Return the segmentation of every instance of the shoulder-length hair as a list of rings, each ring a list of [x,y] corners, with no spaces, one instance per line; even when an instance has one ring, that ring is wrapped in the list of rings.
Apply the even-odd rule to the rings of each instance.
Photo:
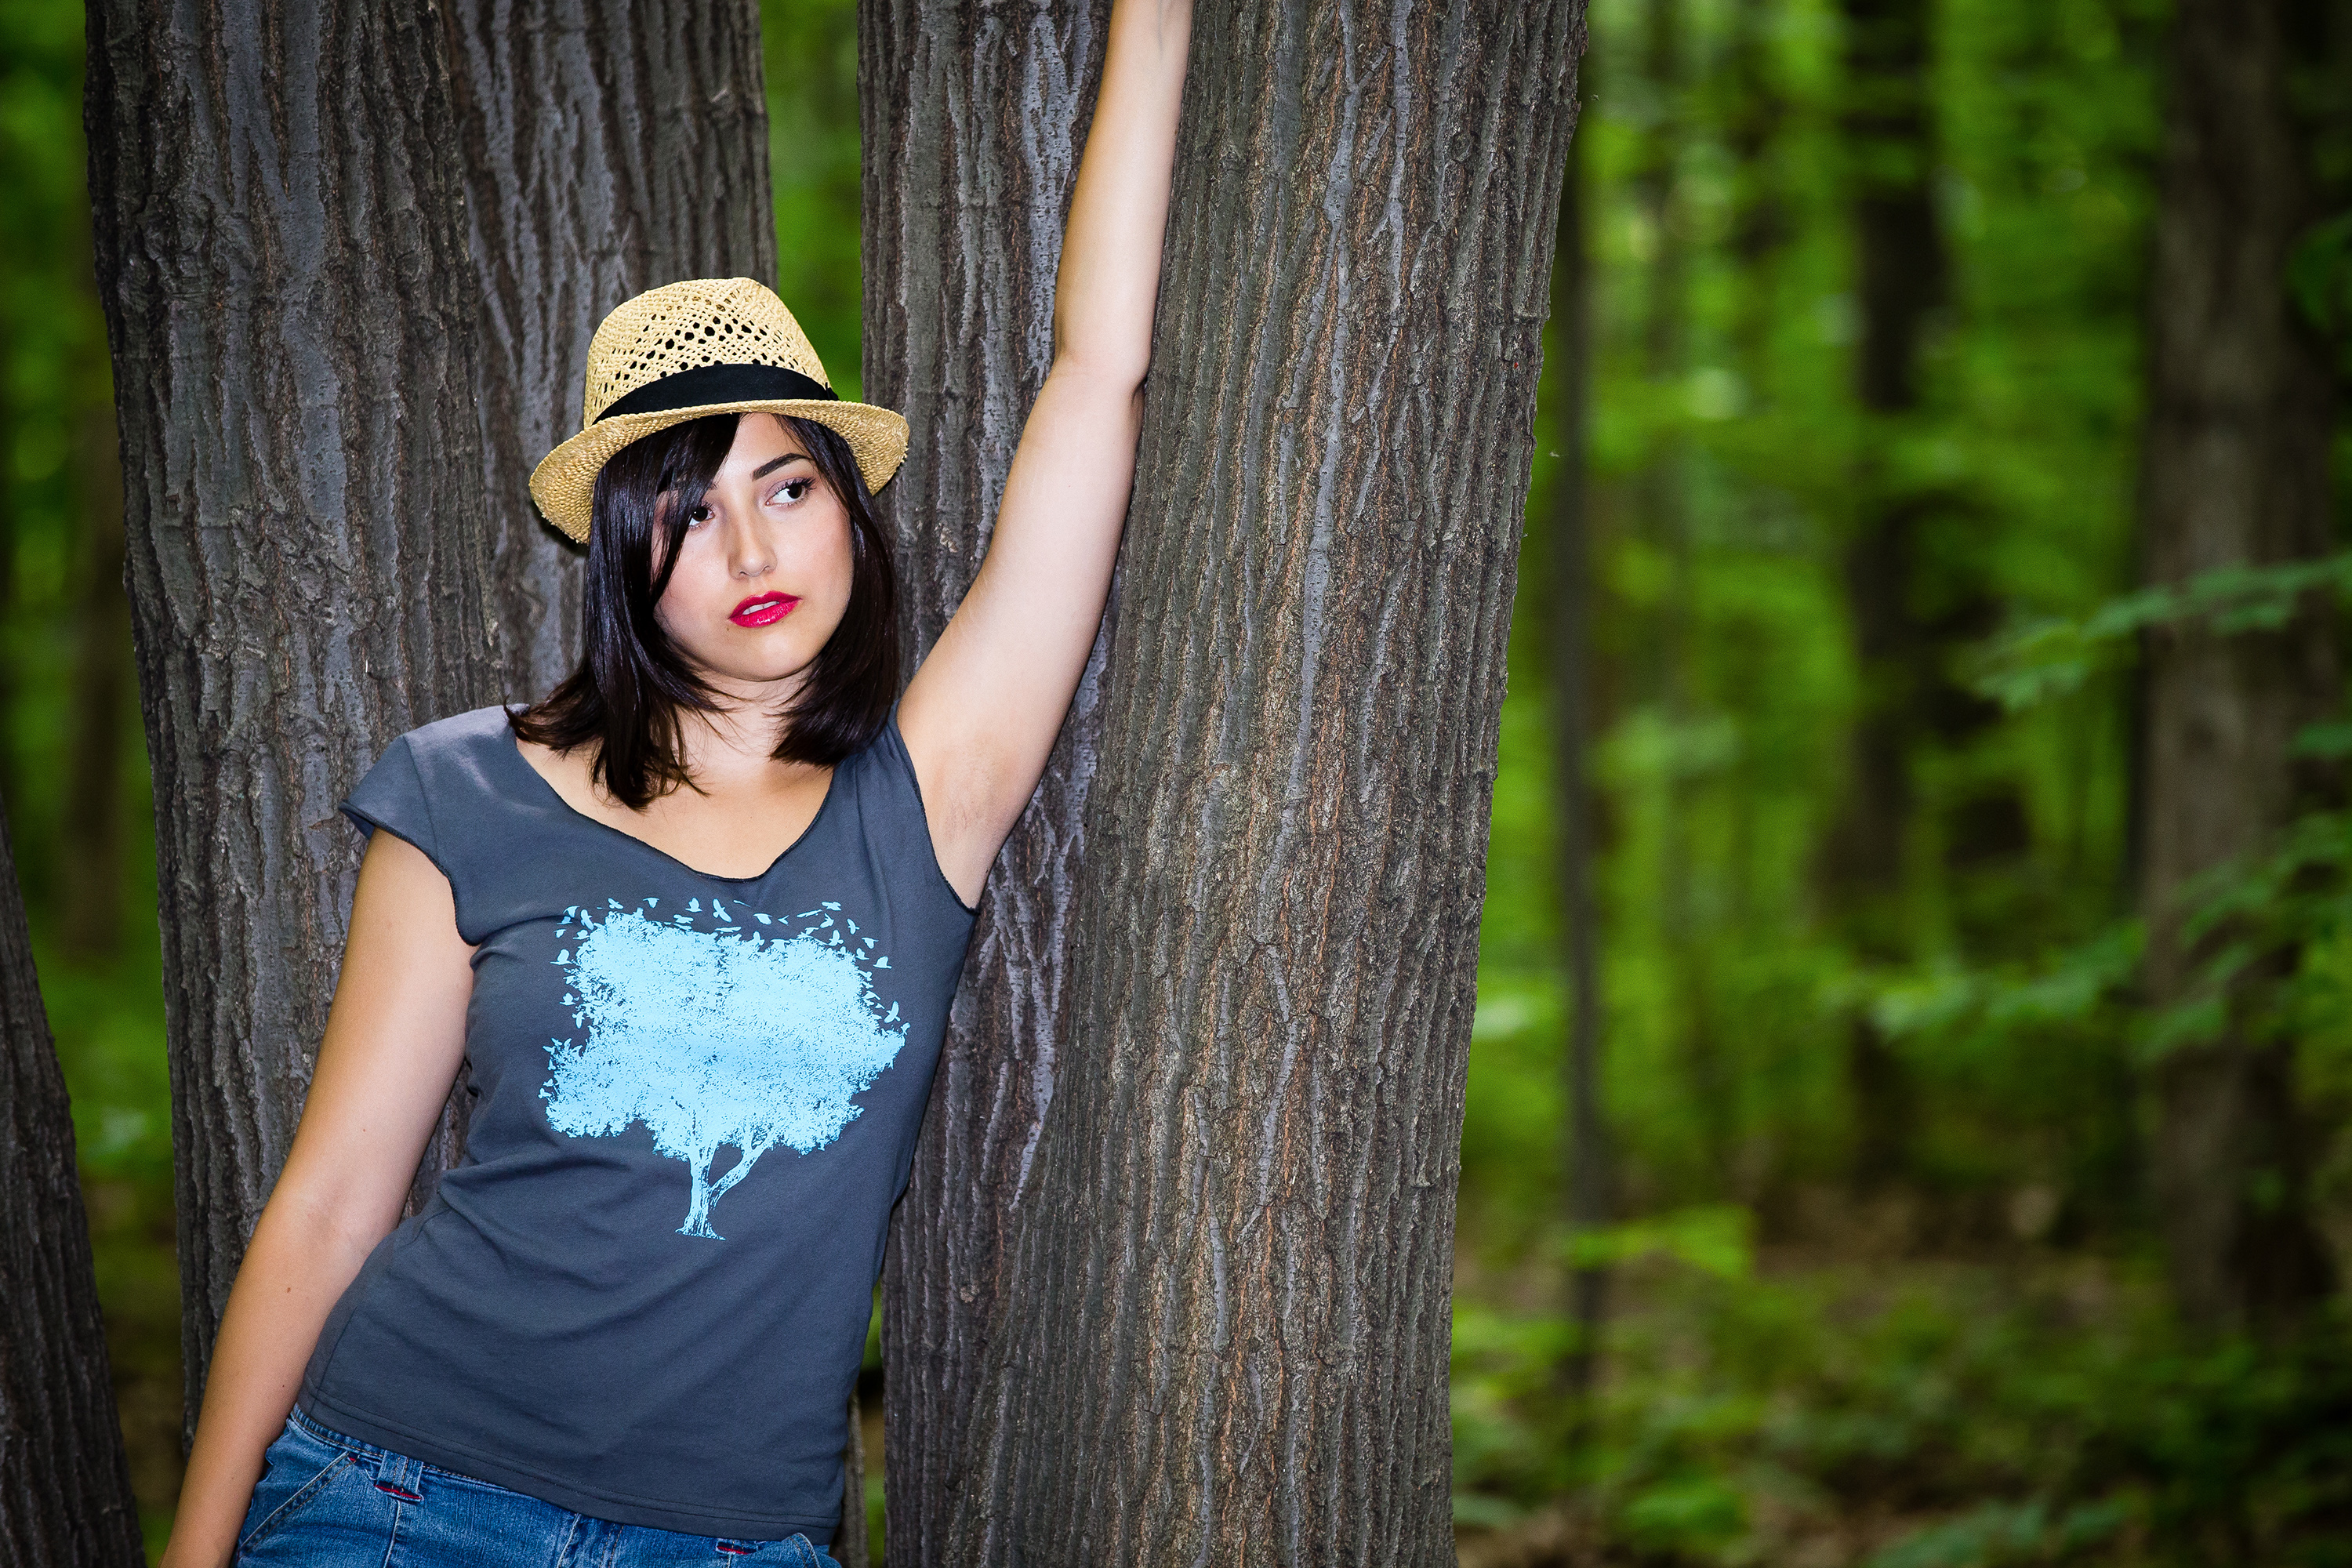
[[[700,504],[733,442],[739,414],[719,414],[674,426],[632,442],[607,460],[594,483],[583,609],[583,650],[578,667],[544,700],[509,716],[516,735],[562,752],[593,743],[592,780],[633,810],[681,786],[696,788],[687,767],[680,719],[687,710],[713,711],[719,706],[709,685],[659,625],[654,609],[671,577],[692,510]],[[849,516],[853,582],[844,618],[811,664],[799,696],[777,719],[776,760],[835,764],[870,743],[885,723],[898,689],[899,666],[895,574],[890,552],[853,451],[840,435],[815,421],[783,418]]]

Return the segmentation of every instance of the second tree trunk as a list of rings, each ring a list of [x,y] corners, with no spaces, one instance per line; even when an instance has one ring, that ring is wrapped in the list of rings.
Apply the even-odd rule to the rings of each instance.
[[[974,1416],[949,1560],[958,1563],[1452,1562],[1447,1363],[1454,1186],[1496,727],[1560,172],[1572,118],[1571,47],[1580,5],[1516,7],[1209,5],[1197,16],[1163,289],[1078,893],[1071,1027]]]
[[[906,468],[880,497],[901,563],[910,651],[928,652],[963,598],[984,552],[1021,426],[1047,371],[1062,223],[1104,46],[1108,0],[1064,0],[1015,14],[960,0],[881,0],[861,7],[861,106],[866,159],[865,368],[869,396],[908,416],[913,444]],[[946,1563],[948,1519],[962,1482],[962,1442],[1002,1291],[1013,1214],[1032,1194],[1036,1145],[1068,1026],[1069,916],[1084,847],[1083,816],[1099,739],[1100,643],[1043,782],[992,870],[906,1195],[893,1222],[884,1288],[889,1559],[902,1568]]]

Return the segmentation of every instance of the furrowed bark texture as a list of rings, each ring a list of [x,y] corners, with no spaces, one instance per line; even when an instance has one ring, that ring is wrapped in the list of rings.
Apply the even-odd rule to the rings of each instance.
[[[190,1421],[234,1269],[290,1139],[331,993],[361,844],[335,805],[395,734],[496,696],[472,346],[481,307],[468,251],[439,21],[425,7],[339,0],[285,10],[244,0],[171,6],[157,0],[101,0],[90,8],[87,109],[100,281],[108,316],[124,460],[129,586],[156,804],[165,995],[171,1047]]]
[[[2169,103],[2152,279],[2150,395],[2141,495],[2146,581],[2174,585],[2221,568],[2310,560],[2331,549],[2328,447],[2333,415],[2326,363],[2293,320],[2283,281],[2287,253],[2312,215],[2301,155],[2285,113],[2279,5],[2184,0],[2175,12]],[[2219,950],[2251,934],[2230,925],[2198,941],[2183,929],[2200,874],[2264,853],[2291,816],[2335,793],[2321,768],[2296,769],[2294,733],[2334,710],[2340,689],[2330,626],[2319,595],[2284,629],[2226,636],[2195,621],[2158,628],[2147,637],[2143,902],[2150,936],[2146,976],[2154,1001],[2172,1004],[2196,993],[2199,969]],[[2176,1295],[2186,1315],[2210,1328],[2263,1327],[2289,1318],[2326,1294],[2330,1272],[2305,1205],[2305,1137],[2294,1087],[2294,1042],[2248,1028],[2267,984],[2294,966],[2293,952],[2271,952],[2240,981],[2221,1037],[2175,1050],[2160,1066],[2157,1178]]]
[[[777,263],[756,0],[446,0],[442,7],[466,168],[467,234],[485,311],[476,369],[503,697],[534,701],[571,671],[578,658],[583,551],[541,520],[528,492],[530,472],[550,449],[580,428],[587,344],[603,315],[637,291],[688,277],[747,276],[772,284]]]
[[[868,0],[860,10],[860,100],[864,149],[864,358],[867,396],[908,414],[914,441],[905,468],[880,497],[899,557],[908,647],[927,652],[963,597],[986,547],[1020,428],[1050,366],[1053,290],[1065,215],[1103,52],[1108,0],[1063,0],[1011,9],[963,0]],[[894,1564],[944,1564],[950,1513],[961,1484],[961,1447],[1003,1284],[1013,1214],[1029,1194],[1038,1138],[1068,1023],[1070,916],[1099,738],[1105,627],[1042,784],[991,873],[907,1194],[893,1225],[884,1283],[887,1539]]]
[[[1077,904],[1071,1029],[974,1418],[949,1559],[959,1563],[1451,1563],[1446,1373],[1454,1186],[1496,722],[1581,5],[1520,6],[1210,4],[1197,16],[1167,264]]]
[[[68,1095],[41,1000],[4,815],[0,815],[0,1560],[31,1568],[137,1568],[145,1559],[116,1409],[78,1172]]]

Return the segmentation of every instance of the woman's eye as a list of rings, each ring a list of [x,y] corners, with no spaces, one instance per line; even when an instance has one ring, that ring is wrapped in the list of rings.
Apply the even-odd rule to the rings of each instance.
[[[795,503],[803,499],[814,481],[805,476],[786,481],[771,493],[771,501],[780,499]]]
[[[687,520],[690,527],[709,522],[714,515],[712,509],[706,505],[698,505],[688,510],[687,516]]]

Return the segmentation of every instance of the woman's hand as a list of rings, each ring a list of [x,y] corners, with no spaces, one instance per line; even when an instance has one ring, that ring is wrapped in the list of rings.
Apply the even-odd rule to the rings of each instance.
[[[1116,0],[1095,116],[1079,168],[1056,282],[1054,361],[1014,455],[989,551],[975,583],[903,698],[899,720],[926,802],[935,850],[946,877],[968,903],[976,901],[996,853],[1034,792],[1076,689],[1101,620],[1134,471],[1191,21],[1191,0]]]
[[[268,1445],[281,1430],[326,1318],[373,1248],[396,1222],[422,1154],[462,1062],[473,951],[457,933],[450,883],[423,852],[384,830],[371,838],[359,878],[341,975],[296,1138],[237,1272],[210,1363],[200,1416],[164,1563],[167,1568],[216,1568],[228,1563]]]

